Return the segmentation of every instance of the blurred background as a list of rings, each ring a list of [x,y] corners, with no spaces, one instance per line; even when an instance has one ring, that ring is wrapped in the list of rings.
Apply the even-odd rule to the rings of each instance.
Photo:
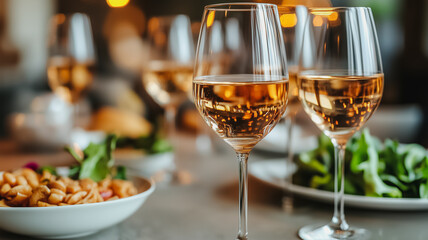
[[[50,20],[57,13],[69,14],[79,12],[87,14],[91,21],[96,58],[93,72],[94,78],[90,88],[79,101],[79,112],[84,116],[80,123],[83,128],[93,128],[93,114],[106,106],[110,106],[119,111],[126,111],[144,118],[155,125],[164,110],[146,92],[141,81],[143,68],[147,63],[150,46],[147,42],[147,33],[150,26],[148,20],[153,17],[165,15],[184,14],[189,16],[194,40],[197,40],[204,5],[225,1],[205,0],[159,0],[155,1],[143,0],[82,0],[66,1],[44,0],[0,0],[0,139],[8,139],[16,133],[13,125],[22,120],[17,113],[47,111],[51,99],[48,97],[40,99],[40,95],[52,93],[47,76],[48,49],[47,51]],[[392,126],[389,131],[399,131],[394,136],[405,142],[418,142],[428,147],[428,100],[426,91],[428,84],[428,0],[352,0],[346,1],[332,0],[333,6],[367,6],[372,8],[378,32],[385,75],[385,87],[381,108],[382,114],[376,113],[377,120],[369,123],[384,126]],[[196,113],[189,99],[179,107],[178,127],[193,132],[198,131],[199,125],[195,119]],[[286,1],[278,0],[268,1],[258,0],[258,2],[269,2],[281,5],[291,5],[309,1]],[[109,112],[107,118],[118,114]],[[119,121],[117,125],[128,125]],[[378,133],[387,136],[388,132]],[[371,128],[376,132],[377,126]]]

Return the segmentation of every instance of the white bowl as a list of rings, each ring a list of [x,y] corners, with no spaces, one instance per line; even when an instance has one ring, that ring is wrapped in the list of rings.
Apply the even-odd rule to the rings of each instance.
[[[154,191],[155,187],[153,182],[140,177],[131,177],[132,180],[140,193],[133,196],[121,199],[104,202],[69,206],[45,207],[0,207],[0,228],[7,231],[19,234],[40,238],[60,239],[85,236],[99,231],[112,226],[121,222],[136,212],[149,196]]]
[[[122,149],[114,151],[115,165],[121,165],[126,166],[128,170],[133,171],[138,175],[149,177],[154,177],[157,173],[161,172],[175,169],[174,158],[173,152],[168,152],[152,154],[146,154],[141,151],[142,150]]]

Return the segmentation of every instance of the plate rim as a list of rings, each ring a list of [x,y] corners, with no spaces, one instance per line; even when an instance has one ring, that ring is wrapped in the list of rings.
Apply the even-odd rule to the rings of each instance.
[[[355,195],[345,194],[345,205],[347,206],[370,209],[387,210],[407,211],[412,210],[428,210],[428,199],[412,198],[397,198],[375,197]],[[333,192],[306,187],[294,184],[288,184],[284,182],[280,183],[274,180],[271,181],[261,176],[253,169],[258,166],[272,164],[274,161],[277,166],[282,162],[285,168],[286,158],[283,158],[279,158],[263,160],[262,161],[250,162],[249,167],[249,174],[259,180],[276,188],[279,188],[297,195],[323,202],[332,203],[334,199]]]

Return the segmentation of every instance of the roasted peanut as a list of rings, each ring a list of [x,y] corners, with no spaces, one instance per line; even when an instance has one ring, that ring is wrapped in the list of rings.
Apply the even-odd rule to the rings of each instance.
[[[37,205],[40,200],[45,201],[46,201],[50,193],[50,189],[46,186],[44,185],[42,185],[35,189],[29,200],[29,206],[37,206]]]
[[[34,189],[37,187],[38,187],[39,183],[37,175],[37,173],[30,169],[26,168],[25,167],[22,171],[22,174],[26,179],[29,185]]]
[[[80,180],[79,179],[79,183],[83,191],[90,191],[90,190],[95,188],[97,187],[97,183],[92,180],[88,178]]]
[[[67,203],[73,195],[74,194],[70,193],[66,195],[64,199],[64,202]]]
[[[116,195],[120,198],[122,198],[130,196],[135,195],[137,192],[136,188],[133,186],[131,182],[123,180],[118,179],[114,179],[112,182],[112,187],[114,194],[115,195]]]
[[[58,189],[64,192],[66,191],[66,185],[61,181],[53,181],[48,184],[49,188],[54,189]]]
[[[52,181],[53,175],[48,171],[44,170],[40,179],[40,181],[42,184],[46,184],[50,183],[51,179]]]
[[[68,185],[66,188],[66,193],[75,193],[81,191],[81,187],[76,183],[75,183]]]
[[[65,192],[58,189],[54,189],[56,188],[52,189],[51,190],[51,194],[56,194],[60,195],[64,197],[66,196],[66,193]]]
[[[27,201],[28,201],[29,197],[28,195],[25,195],[19,192],[10,200],[6,203],[10,206],[21,206],[26,205]]]
[[[24,176],[18,176],[16,177],[17,183],[17,185],[28,185],[28,182]]]
[[[0,202],[0,207],[11,207],[9,206],[5,203],[5,199],[1,199]]]
[[[3,174],[3,179],[4,177],[5,182],[9,183],[11,186],[15,186],[16,184],[16,177],[11,173],[7,172]]]
[[[109,178],[107,178],[99,182],[98,181],[98,185],[101,192],[102,191],[109,189],[111,185],[111,179]]]
[[[87,192],[85,191],[79,191],[81,192],[74,193],[66,203],[71,204],[75,204],[87,195]]]
[[[18,185],[12,188],[8,191],[7,196],[12,197],[16,196],[19,193],[23,195],[27,195],[27,196],[31,195],[32,190],[30,185]]]
[[[4,184],[3,185],[0,190],[0,196],[5,197],[6,197],[7,194],[11,188],[10,184],[6,183]]]
[[[51,193],[48,199],[48,203],[50,204],[54,204],[56,205],[60,203],[64,200],[65,196],[59,194],[53,193]]]

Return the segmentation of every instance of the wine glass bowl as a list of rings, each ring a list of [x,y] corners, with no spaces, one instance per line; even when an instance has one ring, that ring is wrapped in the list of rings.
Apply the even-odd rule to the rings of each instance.
[[[193,92],[195,104],[205,122],[227,143],[235,150],[238,158],[239,166],[239,226],[237,239],[244,240],[248,239],[247,222],[247,164],[249,153],[258,142],[269,133],[285,112],[288,95],[288,78],[284,45],[280,25],[278,13],[276,5],[251,3],[227,3],[206,6],[203,17],[197,49],[193,82]]]
[[[276,123],[284,113],[287,100],[287,95],[288,83],[285,78],[276,78],[268,79],[262,75],[233,74],[231,75],[223,75],[207,76],[203,78],[195,78],[194,83],[194,92],[196,105],[206,122],[222,139],[239,152],[250,152],[253,147],[270,132]]]
[[[365,229],[350,227],[345,219],[344,208],[344,164],[346,144],[350,137],[363,126],[372,115],[379,105],[382,97],[384,80],[379,46],[371,9],[359,7],[349,8],[310,8],[305,26],[297,84],[299,92],[299,97],[304,109],[318,128],[331,139],[335,149],[334,198],[334,213],[331,222],[323,226],[313,225],[304,227],[299,230],[299,236],[304,240],[321,239],[370,239],[370,233]]]
[[[356,76],[348,75],[348,72],[334,71],[324,71],[318,72],[304,71],[300,73],[299,82],[301,100],[305,110],[308,112],[313,122],[328,136],[338,142],[349,139],[372,115],[379,105],[382,97],[383,87],[383,74],[379,73],[368,76]]]

